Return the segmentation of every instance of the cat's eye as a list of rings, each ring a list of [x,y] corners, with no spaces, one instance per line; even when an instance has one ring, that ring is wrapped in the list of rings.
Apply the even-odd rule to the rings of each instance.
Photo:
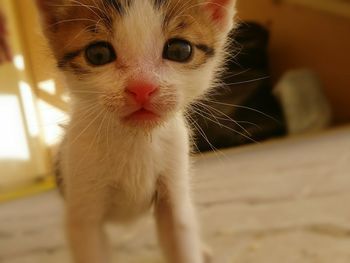
[[[165,45],[163,53],[163,58],[166,59],[177,62],[183,62],[181,63],[187,62],[191,59],[193,51],[193,49],[191,43],[185,40],[179,39],[170,39]]]
[[[115,51],[113,47],[110,43],[106,42],[98,42],[90,45],[85,49],[85,57],[89,64],[96,66],[102,66],[110,63],[116,60],[116,55]]]

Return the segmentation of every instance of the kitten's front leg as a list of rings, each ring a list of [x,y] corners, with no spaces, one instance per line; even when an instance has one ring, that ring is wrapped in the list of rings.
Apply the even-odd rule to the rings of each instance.
[[[110,263],[110,251],[105,232],[103,229],[102,212],[100,207],[103,207],[103,203],[98,204],[97,198],[94,200],[87,198],[81,197],[80,201],[80,205],[77,201],[74,206],[68,200],[67,205],[66,223],[68,240],[70,245],[74,263]]]
[[[83,221],[81,222],[68,222],[68,236],[71,247],[72,255],[75,263],[109,263],[108,252],[106,248],[107,246],[104,234],[99,225],[95,224],[87,223]]]
[[[208,262],[209,259],[203,254],[202,247],[195,215],[193,204],[190,195],[189,185],[184,176],[176,177],[176,176],[169,179],[165,178],[161,179],[158,188],[158,194],[155,209],[155,214],[157,221],[158,233],[161,245],[165,254],[168,263],[201,263]]]

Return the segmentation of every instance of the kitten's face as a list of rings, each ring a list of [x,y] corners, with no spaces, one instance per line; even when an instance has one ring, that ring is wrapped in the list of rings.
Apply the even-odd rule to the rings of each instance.
[[[113,113],[117,120],[126,125],[154,127],[165,121],[177,111],[185,109],[188,104],[209,89],[222,58],[225,41],[233,20],[233,0],[213,0],[209,2],[204,0],[57,0],[37,0],[43,14],[45,31],[60,68],[66,76],[72,97],[78,103],[88,103],[100,105],[99,110]]]

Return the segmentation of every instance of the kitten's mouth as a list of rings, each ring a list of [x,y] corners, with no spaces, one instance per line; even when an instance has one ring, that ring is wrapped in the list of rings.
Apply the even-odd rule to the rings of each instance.
[[[156,113],[150,110],[143,108],[142,108],[138,110],[125,117],[124,118],[125,121],[140,122],[152,122],[159,121],[161,117]]]

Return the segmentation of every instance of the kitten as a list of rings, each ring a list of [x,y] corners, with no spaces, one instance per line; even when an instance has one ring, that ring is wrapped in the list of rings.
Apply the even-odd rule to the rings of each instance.
[[[64,74],[71,96],[71,120],[61,147],[59,167],[66,204],[68,235],[75,263],[109,263],[109,255],[102,227],[106,221],[128,222],[140,216],[153,206],[161,245],[168,263],[203,263],[204,259],[190,191],[189,132],[184,116],[190,103],[204,95],[213,84],[216,75],[224,58],[224,49],[228,34],[233,26],[234,0],[37,0],[42,17],[44,31],[60,69]]]

